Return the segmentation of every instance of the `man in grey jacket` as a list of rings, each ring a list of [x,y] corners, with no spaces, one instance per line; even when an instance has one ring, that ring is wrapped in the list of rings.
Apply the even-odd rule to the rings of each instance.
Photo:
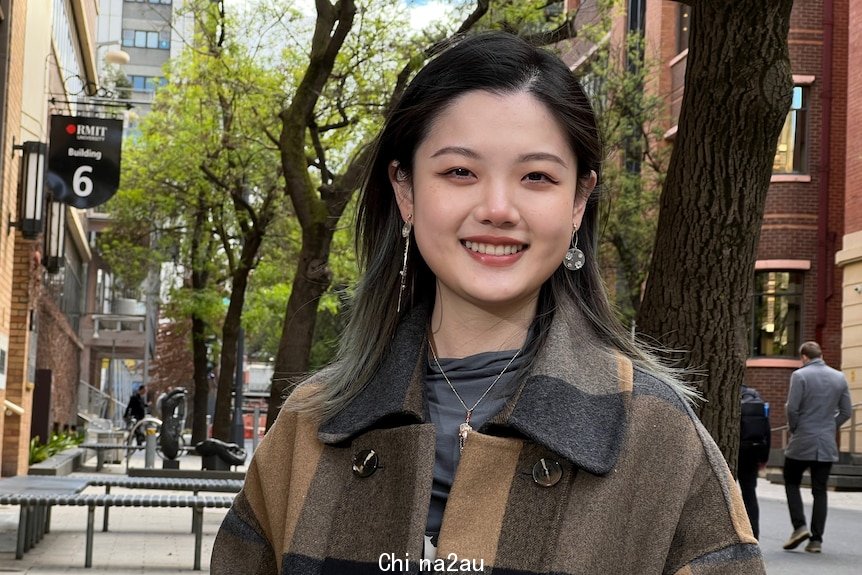
[[[803,366],[792,373],[786,408],[787,420],[791,438],[785,450],[785,461],[783,473],[790,516],[794,530],[783,549],[794,549],[805,540],[811,538],[804,550],[813,553],[820,553],[827,512],[827,496],[826,487],[832,464],[838,461],[838,449],[836,441],[836,430],[851,417],[851,402],[847,381],[842,373],[826,365],[822,358],[822,352],[818,343],[811,341],[804,344],[799,348]],[[813,497],[814,501],[810,532],[807,526],[800,491],[802,476],[806,469],[810,470]]]

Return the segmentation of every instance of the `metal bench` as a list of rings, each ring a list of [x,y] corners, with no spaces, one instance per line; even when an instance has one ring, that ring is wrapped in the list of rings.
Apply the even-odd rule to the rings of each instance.
[[[133,489],[150,489],[159,490],[192,491],[195,496],[201,491],[210,492],[237,493],[242,489],[243,480],[217,479],[200,479],[149,477],[131,477],[121,476],[117,477],[103,476],[84,476],[79,478],[86,481],[88,486],[105,486],[105,494],[110,494],[111,487],[119,487]],[[103,533],[108,531],[109,508],[107,505],[104,510],[103,523]],[[196,516],[193,516],[192,531],[195,527],[194,520]]]
[[[234,496],[192,495],[135,494],[21,494],[0,494],[0,505],[17,505],[21,507],[16,552],[16,559],[21,559],[26,549],[41,538],[42,534],[47,532],[50,509],[53,505],[68,506],[86,506],[88,510],[85,558],[85,567],[92,567],[95,509],[97,507],[129,507],[148,507],[193,508],[193,529],[195,536],[194,570],[200,570],[200,561],[202,537],[203,513],[204,508],[229,508],[233,502]]]

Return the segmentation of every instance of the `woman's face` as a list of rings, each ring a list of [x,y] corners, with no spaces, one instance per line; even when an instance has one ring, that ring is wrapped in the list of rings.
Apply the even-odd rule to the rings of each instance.
[[[570,243],[573,227],[580,225],[588,193],[595,184],[595,173],[582,181],[582,192],[576,196],[577,161],[565,135],[544,104],[526,92],[499,95],[484,91],[473,91],[459,97],[436,118],[414,155],[412,178],[398,180],[394,166],[389,170],[402,218],[412,217],[417,248],[438,279],[438,298],[445,309],[466,304],[497,313],[509,313],[535,305],[539,289],[561,263]]]

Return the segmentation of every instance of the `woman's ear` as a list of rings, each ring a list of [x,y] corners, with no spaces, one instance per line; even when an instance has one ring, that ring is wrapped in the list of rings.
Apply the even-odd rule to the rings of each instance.
[[[576,191],[573,209],[573,225],[575,229],[580,228],[581,223],[585,210],[587,202],[597,183],[597,175],[595,171],[591,170],[589,175],[583,177],[578,180],[578,186]]]
[[[412,217],[413,211],[413,195],[412,180],[406,170],[405,170],[397,160],[391,162],[388,169],[389,179],[392,186],[396,201],[403,220],[406,221]]]

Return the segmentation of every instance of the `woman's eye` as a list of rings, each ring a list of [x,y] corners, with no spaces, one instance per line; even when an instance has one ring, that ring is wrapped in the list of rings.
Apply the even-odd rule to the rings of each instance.
[[[447,175],[452,175],[458,178],[467,178],[473,175],[468,169],[464,168],[454,168],[446,172]]]
[[[531,172],[525,176],[525,179],[532,182],[542,182],[546,181],[552,183],[557,183],[556,180],[551,178],[546,174],[539,172]]]

